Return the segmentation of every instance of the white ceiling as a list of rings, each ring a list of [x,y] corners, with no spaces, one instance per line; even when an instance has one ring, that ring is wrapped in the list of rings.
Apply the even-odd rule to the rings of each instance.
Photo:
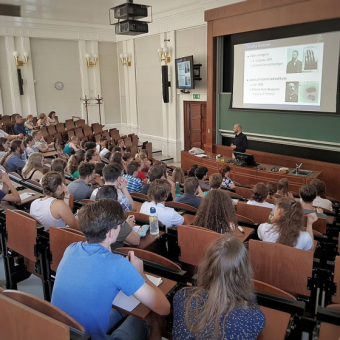
[[[21,5],[21,17],[27,18],[73,22],[77,22],[90,24],[109,25],[108,13],[110,8],[125,3],[125,0],[0,0],[0,3],[4,4]],[[231,3],[241,1],[229,0],[136,0],[133,2],[152,6],[152,12],[153,16],[171,11],[182,9],[194,6],[202,7],[202,10],[209,8],[224,6],[227,3]]]

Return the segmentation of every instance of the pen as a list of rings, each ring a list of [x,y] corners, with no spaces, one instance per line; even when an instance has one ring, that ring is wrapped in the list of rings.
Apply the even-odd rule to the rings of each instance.
[[[238,230],[242,233],[244,234],[244,231],[242,227],[238,226]]]

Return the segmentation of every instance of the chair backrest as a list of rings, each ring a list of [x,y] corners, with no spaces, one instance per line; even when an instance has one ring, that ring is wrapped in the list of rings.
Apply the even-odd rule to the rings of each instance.
[[[60,322],[76,329],[82,332],[86,332],[85,331],[84,327],[78,322],[60,309],[49,302],[42,299],[34,295],[25,292],[14,290],[6,290],[2,293],[6,296],[49,317]]]
[[[181,250],[181,254],[179,258],[180,261],[186,263],[191,264],[197,266],[200,262],[204,255],[205,251],[209,244],[222,236],[222,234],[217,233],[208,229],[196,226],[179,225],[177,226],[178,238],[178,244]]]
[[[130,151],[131,155],[135,156],[134,155],[138,152],[138,146],[133,145],[131,146],[130,147]]]
[[[49,125],[47,128],[49,134],[51,135],[55,135],[57,133],[56,126],[54,125]]]
[[[95,123],[93,124],[92,125],[92,129],[93,127],[94,134],[100,134],[102,131],[102,127],[99,123]]]
[[[95,135],[95,139],[96,143],[99,143],[101,138],[101,133],[99,133]]]
[[[1,334],[0,338],[3,339],[20,340],[24,338],[37,339],[62,340],[70,340],[70,330],[68,326],[60,322],[18,302],[0,293],[0,324]]]
[[[116,140],[120,138],[119,131],[120,130],[114,129],[110,129],[110,130],[109,132],[113,140],[114,139]]]
[[[224,192],[228,194],[233,200],[233,198],[236,199],[242,199],[243,201],[244,197],[243,196],[236,193],[228,190],[224,190]]]
[[[134,136],[133,134],[131,138],[132,140],[132,146],[138,147],[138,136],[134,134]]]
[[[72,211],[73,211],[74,205],[74,195],[70,194],[69,197],[69,206]]]
[[[57,132],[61,133],[65,131],[65,124],[63,123],[58,123],[56,126],[56,128]]]
[[[83,204],[87,204],[95,202],[95,200],[87,199],[83,199],[79,202],[85,203]]]
[[[139,225],[145,224],[149,224],[149,215],[144,214],[142,213],[131,211],[127,212],[125,212],[125,216],[134,215],[136,223],[137,224],[141,224]],[[163,226],[163,224],[159,219],[159,226]]]
[[[324,322],[323,321],[320,325],[320,330],[318,339],[321,340],[338,340],[340,337],[340,326]]]
[[[34,246],[36,245],[37,233],[37,222],[33,219],[28,217],[21,214],[16,211],[10,210],[6,210],[6,227],[8,238],[7,243],[7,247],[34,262],[36,262],[36,258],[34,254]]]
[[[92,135],[93,133],[92,129],[89,125],[85,125],[83,128],[84,132],[84,135],[87,136],[87,137]]]
[[[83,137],[84,137],[83,131],[82,128],[76,128],[75,132],[76,136],[80,139]]]
[[[264,207],[247,204],[243,202],[238,202],[237,207],[237,214],[247,217],[253,220],[257,223],[263,223],[268,222],[268,218],[273,209],[265,207]]]
[[[131,147],[132,146],[132,142],[131,137],[126,137],[124,141],[125,142],[125,146],[127,147]]]
[[[336,256],[335,260],[334,273],[334,277],[333,279],[334,283],[337,283],[337,288],[336,295],[332,297],[332,302],[335,303],[340,303],[340,256]]]
[[[278,288],[261,281],[255,280],[253,278],[254,287],[256,291],[262,292],[270,294],[281,297],[292,300],[296,300],[296,298],[292,295]]]
[[[68,139],[69,141],[71,137],[75,135],[74,130],[68,130],[67,135],[68,133]]]
[[[49,231],[50,237],[50,248],[52,255],[51,270],[56,271],[59,264],[67,247],[72,243],[81,241],[85,242],[85,236],[78,233],[74,233],[73,231],[67,230],[69,228],[64,228],[50,227]]]
[[[164,266],[167,267],[179,270],[181,270],[181,267],[175,263],[164,257],[152,252],[137,248],[123,247],[115,249],[117,252],[121,252],[127,255],[129,251],[134,251],[135,254],[138,258],[159,264]]]
[[[240,222],[245,222],[254,224],[257,223],[253,220],[247,217],[237,214],[236,215],[237,221]]]
[[[301,295],[310,296],[311,291],[307,289],[308,278],[312,277],[313,261],[314,252],[312,251],[302,250],[287,246],[275,243],[270,243],[262,241],[250,240],[249,243],[249,255],[253,270],[255,279],[266,283],[288,292]]]
[[[243,197],[247,199],[251,199],[253,192],[253,190],[248,188],[240,187],[237,186],[235,189],[235,192]]]
[[[340,304],[333,304],[329,305],[325,308],[330,309],[331,309],[335,310],[340,311]]]
[[[129,194],[132,196],[130,197],[134,198],[138,198],[139,200],[150,201],[149,197],[147,195],[140,193],[133,192]]]
[[[82,127],[85,125],[85,120],[83,119],[77,119],[79,120],[75,121],[75,125],[77,128]]]
[[[196,208],[191,206],[187,204],[181,203],[179,202],[169,201],[165,203],[165,206],[174,208],[177,211],[182,210],[191,213],[196,214],[197,210]]]
[[[69,120],[65,120],[65,125],[67,130],[71,130],[75,128],[75,127],[73,119],[67,119]]]
[[[318,218],[313,224],[313,230],[317,231],[324,235],[326,235],[327,231],[327,220],[324,218],[322,218],[318,217]],[[307,217],[305,214],[304,219],[304,225],[307,226]]]
[[[41,130],[41,133],[45,140],[49,135],[50,135],[47,129],[47,127],[41,127],[40,132]]]
[[[110,141],[111,139],[111,137],[108,131],[106,130],[107,131],[103,131],[102,134],[103,137],[106,137],[107,141]]]
[[[152,158],[152,143],[150,142],[149,142],[144,145],[143,143],[143,149],[146,149],[148,154],[148,158]]]
[[[271,339],[280,340],[284,340],[286,336],[286,332],[288,327],[291,315],[287,313],[273,309],[268,308],[266,307],[260,306],[260,308],[266,317],[266,321],[265,326],[258,336],[257,340],[273,340]]]

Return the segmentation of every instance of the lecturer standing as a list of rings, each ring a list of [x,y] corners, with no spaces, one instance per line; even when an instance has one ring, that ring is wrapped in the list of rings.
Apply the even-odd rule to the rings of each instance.
[[[234,150],[233,151],[245,153],[247,148],[248,148],[248,141],[246,135],[245,136],[242,132],[242,126],[239,124],[235,124],[233,128],[235,135],[234,143],[230,145],[232,146],[230,147]]]

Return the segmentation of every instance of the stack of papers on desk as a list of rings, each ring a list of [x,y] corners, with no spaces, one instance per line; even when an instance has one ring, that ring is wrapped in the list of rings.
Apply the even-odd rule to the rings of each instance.
[[[35,193],[26,193],[28,192],[20,194],[21,201],[22,200],[24,200],[30,197],[35,196]]]
[[[206,158],[209,157],[205,154],[197,154],[194,156],[201,158]]]
[[[125,310],[130,312],[140,304],[140,301],[138,300],[132,295],[129,297],[125,295],[121,290],[116,297],[113,302],[113,306],[114,305]],[[162,279],[158,277],[155,277],[150,275],[146,275],[149,280],[157,286],[158,286],[162,283]]]

